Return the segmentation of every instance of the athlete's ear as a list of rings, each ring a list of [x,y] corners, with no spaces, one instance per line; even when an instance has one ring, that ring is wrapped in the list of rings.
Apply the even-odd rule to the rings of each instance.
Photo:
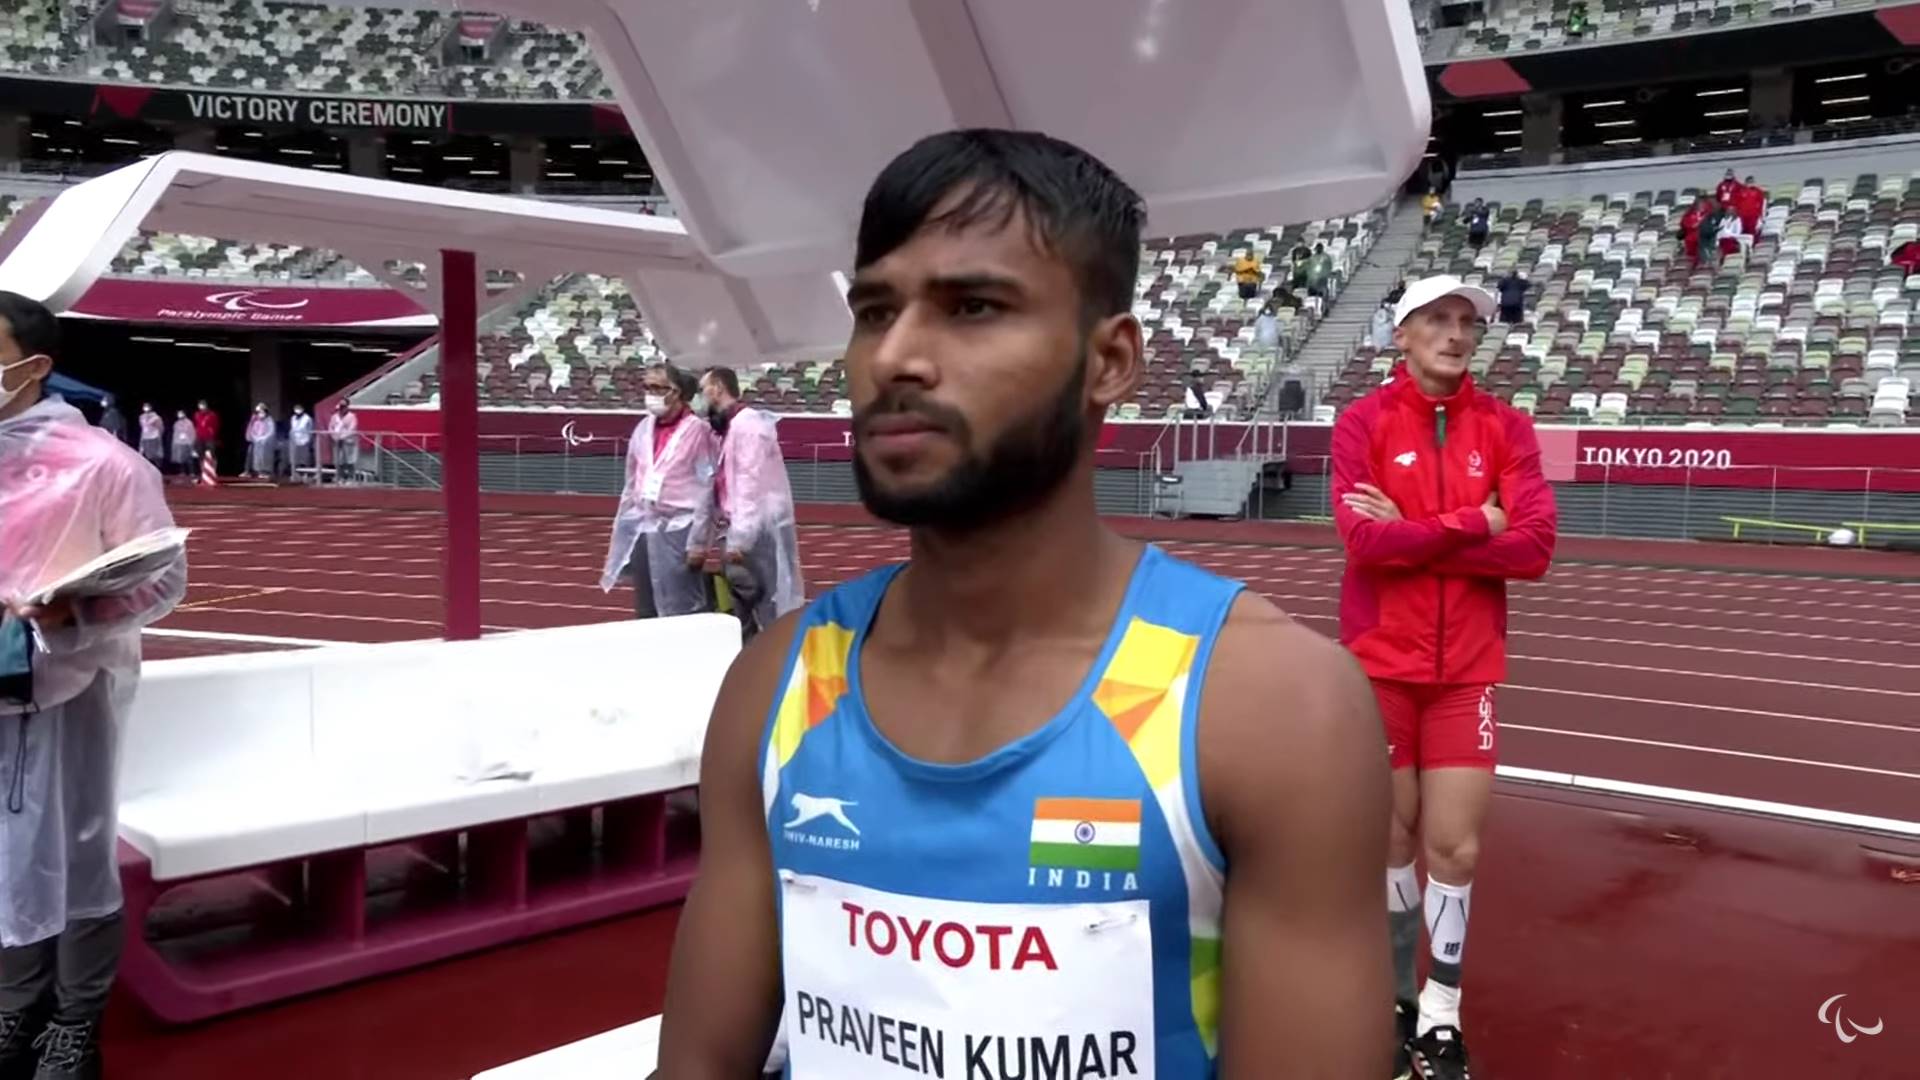
[[[1131,313],[1112,315],[1096,323],[1087,335],[1086,370],[1086,392],[1091,403],[1103,411],[1113,405],[1131,399],[1143,376],[1143,342],[1139,323]]]

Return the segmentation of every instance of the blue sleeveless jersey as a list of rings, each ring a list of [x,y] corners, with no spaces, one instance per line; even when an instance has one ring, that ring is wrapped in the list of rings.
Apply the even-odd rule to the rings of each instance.
[[[1015,1080],[1092,1077],[1214,1077],[1224,861],[1205,824],[1196,772],[1195,724],[1211,649],[1241,587],[1148,547],[1137,565],[1114,627],[1069,706],[1039,729],[971,763],[937,764],[908,757],[877,731],[866,709],[858,675],[862,642],[898,565],[850,581],[811,604],[803,616],[765,731],[760,762],[781,922],[787,1076],[800,1080],[925,1076]]]

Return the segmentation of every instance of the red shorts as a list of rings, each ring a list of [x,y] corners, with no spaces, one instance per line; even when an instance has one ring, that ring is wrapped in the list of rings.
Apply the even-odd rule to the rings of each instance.
[[[1422,684],[1373,679],[1372,684],[1385,729],[1392,768],[1494,767],[1497,760],[1497,729],[1494,704],[1495,688],[1492,684]]]

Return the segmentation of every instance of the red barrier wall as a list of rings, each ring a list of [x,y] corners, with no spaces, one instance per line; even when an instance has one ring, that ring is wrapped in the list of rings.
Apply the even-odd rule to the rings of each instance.
[[[1538,428],[1548,479],[1560,481],[1920,493],[1920,428],[1888,431],[1561,427]],[[479,419],[484,452],[619,454],[638,418],[637,414],[554,410],[485,410]],[[797,461],[845,461],[850,456],[850,422],[843,417],[787,416],[778,428],[787,458]],[[1140,467],[1157,442],[1165,455],[1173,437],[1163,422],[1109,422],[1101,435],[1102,465],[1109,467]],[[365,408],[358,410],[362,434],[389,433],[406,436],[423,449],[437,449],[438,412],[426,409]],[[1286,446],[1296,472],[1315,473],[1323,470],[1332,428],[1326,424],[1295,424],[1289,429]],[[1197,456],[1227,455],[1242,447],[1248,431],[1245,424],[1222,423],[1198,439]],[[1184,442],[1181,457],[1194,456],[1194,447]]]

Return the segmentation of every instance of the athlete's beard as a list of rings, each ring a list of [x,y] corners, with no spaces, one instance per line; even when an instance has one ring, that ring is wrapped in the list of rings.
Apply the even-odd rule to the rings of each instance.
[[[984,452],[971,452],[940,481],[918,490],[896,491],[882,487],[868,469],[859,449],[861,423],[855,422],[854,474],[862,503],[874,516],[901,526],[956,530],[977,529],[1015,515],[1044,501],[1067,480],[1080,457],[1086,422],[1083,399],[1084,366],[1076,361],[1065,386],[1034,413],[1011,426]],[[884,394],[867,413],[915,412],[935,419],[962,445],[971,447],[971,429],[963,414],[927,403]]]

